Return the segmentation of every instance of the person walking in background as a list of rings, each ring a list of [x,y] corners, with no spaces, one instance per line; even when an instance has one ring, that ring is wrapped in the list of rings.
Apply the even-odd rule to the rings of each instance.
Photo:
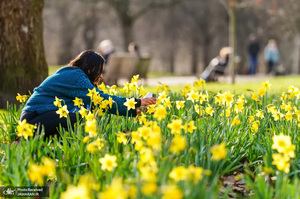
[[[256,72],[258,65],[258,55],[260,50],[260,46],[257,38],[254,34],[250,34],[249,38],[250,42],[248,46],[249,60],[249,74],[252,75],[256,74]]]
[[[279,51],[277,46],[277,42],[273,39],[270,39],[267,45],[264,50],[264,55],[267,66],[267,74],[269,74],[273,72],[274,65],[276,65],[278,63],[279,59]]]

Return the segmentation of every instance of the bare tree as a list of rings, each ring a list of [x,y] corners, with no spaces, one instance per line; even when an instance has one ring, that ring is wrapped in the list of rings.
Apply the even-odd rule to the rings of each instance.
[[[17,92],[24,94],[39,84],[48,74],[48,69],[45,57],[43,41],[43,24],[42,15],[44,3],[43,0],[2,0],[0,3],[0,69],[0,106],[3,107],[6,100],[12,100]]]
[[[191,47],[192,69],[192,74],[196,74],[198,72],[198,63],[201,58],[205,68],[208,65],[212,57],[217,55],[219,50],[214,50],[213,55],[211,55],[212,45],[213,41],[219,34],[226,35],[228,34],[228,30],[223,27],[227,25],[227,18],[225,14],[224,9],[214,0],[203,0],[201,1],[193,1],[183,5],[182,7],[185,23],[189,26],[185,28],[189,30],[186,34],[191,37]],[[201,50],[202,56],[200,56],[200,48]]]
[[[134,24],[140,17],[144,15],[148,12],[153,9],[160,8],[160,9],[167,8],[171,6],[173,6],[181,2],[183,2],[183,0],[166,0],[162,1],[156,0],[146,0],[142,1],[128,0],[102,0],[104,1],[110,5],[115,11],[116,12],[120,22],[122,30],[123,38],[124,42],[123,47],[126,50],[129,43],[134,40],[133,28]]]
[[[69,62],[73,57],[73,49],[74,39],[86,17],[85,14],[85,10],[83,6],[81,1],[77,0],[55,0],[48,2],[48,6],[54,8],[59,19],[60,28],[59,33],[60,47],[57,49],[58,57],[58,64],[65,64]],[[78,50],[80,51],[84,49],[84,47]]]

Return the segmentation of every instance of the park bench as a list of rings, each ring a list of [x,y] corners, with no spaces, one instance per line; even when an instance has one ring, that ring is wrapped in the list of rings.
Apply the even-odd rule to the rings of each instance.
[[[105,84],[110,85],[118,85],[118,81],[121,79],[128,81],[135,75],[139,74],[140,79],[146,79],[151,59],[150,57],[140,57],[127,53],[113,53],[109,58],[109,60],[107,66],[105,67],[105,71],[103,80]]]

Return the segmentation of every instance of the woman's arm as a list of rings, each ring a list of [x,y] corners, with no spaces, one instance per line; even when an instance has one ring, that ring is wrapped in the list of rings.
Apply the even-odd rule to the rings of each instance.
[[[88,89],[92,90],[92,89],[96,88],[96,90],[99,94],[105,100],[109,100],[111,97],[114,102],[111,108],[108,109],[109,112],[113,114],[118,114],[124,116],[126,116],[128,111],[128,116],[134,116],[138,115],[136,109],[127,110],[127,107],[123,104],[126,102],[126,98],[113,95],[109,95],[104,93],[100,90],[92,85],[92,84],[88,78],[84,76],[82,76],[76,81],[76,85],[72,86],[72,88],[70,88],[72,92],[72,96],[70,97],[74,98],[77,97],[82,99],[85,105],[90,105],[91,101],[90,97],[86,95],[90,92],[89,91]],[[156,99],[147,98],[144,98],[140,99],[136,99],[137,105],[136,103],[136,108],[140,106],[146,106],[155,103]]]

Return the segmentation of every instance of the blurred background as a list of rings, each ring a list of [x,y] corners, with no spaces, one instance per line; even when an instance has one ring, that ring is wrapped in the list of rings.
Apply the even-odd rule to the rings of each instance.
[[[220,65],[228,65],[230,69],[227,75],[234,77],[234,73],[242,75],[250,74],[249,65],[249,43],[254,39],[259,47],[253,48],[257,55],[257,67],[254,74],[268,74],[269,72],[264,50],[270,40],[277,44],[278,54],[276,61],[277,75],[300,74],[300,0],[294,0],[0,0],[0,107],[5,107],[7,100],[14,100],[17,93],[32,93],[33,88],[39,85],[48,75],[48,67],[65,65],[83,50],[88,49],[98,50],[99,43],[104,40],[111,40],[115,52],[128,52],[128,45],[132,42],[138,44],[141,55],[152,57],[148,72],[181,76],[186,75],[198,77],[207,67],[213,58],[221,54],[219,50],[229,45],[234,53],[230,53],[229,63],[219,61]]]
[[[80,52],[85,49],[96,49],[100,41],[110,39],[114,44],[116,51],[127,51],[128,44],[133,41],[139,45],[141,53],[152,55],[150,71],[167,72],[182,75],[200,74],[209,63],[213,57],[217,56],[221,48],[229,45],[230,11],[228,5],[228,0],[147,0],[45,0],[43,16],[44,24],[44,43],[47,61],[49,65],[61,65],[66,64]],[[284,69],[286,74],[299,74],[300,26],[300,1],[296,0],[236,0],[236,54],[241,59],[236,68],[236,73],[245,74],[249,71],[248,54],[249,37],[251,33],[256,35],[260,45],[258,73],[265,73],[266,69],[263,57],[263,48],[267,45],[269,38],[277,41],[280,54],[280,64]]]

